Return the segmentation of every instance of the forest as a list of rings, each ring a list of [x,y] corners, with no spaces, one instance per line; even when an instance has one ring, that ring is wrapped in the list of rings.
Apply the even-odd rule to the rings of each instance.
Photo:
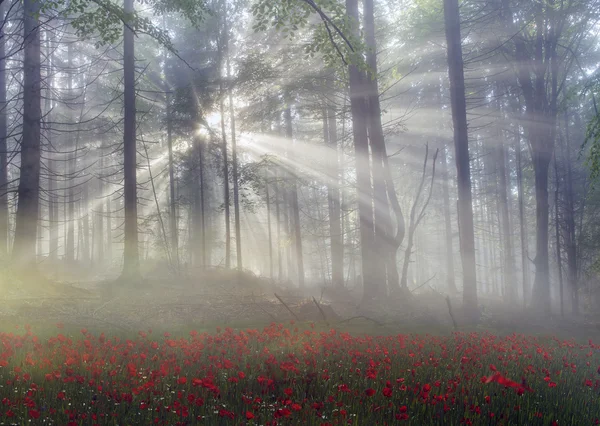
[[[600,425],[600,114],[600,0],[0,0],[0,424],[118,425],[323,425]]]
[[[304,294],[345,294],[365,311],[408,301],[423,291],[456,299],[468,321],[477,321],[483,302],[538,313],[577,317],[597,314],[600,291],[597,235],[598,193],[595,183],[600,172],[600,117],[595,96],[600,88],[598,30],[599,4],[594,0],[469,2],[414,0],[397,4],[383,0],[255,0],[155,0],[143,2],[3,0],[0,41],[0,231],[4,292],[43,292],[62,283],[77,287],[96,286],[110,297],[117,290],[150,281],[243,286],[244,279]]]

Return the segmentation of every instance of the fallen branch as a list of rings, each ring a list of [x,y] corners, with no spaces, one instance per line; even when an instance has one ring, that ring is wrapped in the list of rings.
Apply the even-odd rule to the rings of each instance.
[[[434,275],[423,283],[417,287],[411,290],[409,290],[412,294],[412,292],[417,290],[424,286],[434,279],[436,277],[437,273],[434,273]]]
[[[252,290],[251,296],[252,304],[259,308],[261,310],[269,316],[272,320],[272,321],[277,322],[277,318],[272,314],[261,306],[260,305],[260,304],[256,302],[254,293]]]
[[[317,307],[321,314],[321,317],[322,315],[324,321],[329,325],[329,323],[324,312],[321,307],[317,301],[314,297],[314,296],[312,297],[313,301]]]
[[[298,317],[284,301],[275,293],[274,294],[275,296],[285,307],[294,317],[297,321],[301,321],[300,320]]]
[[[261,306],[258,303],[254,302],[254,305],[258,307],[261,310],[271,317],[271,319],[275,322],[277,322],[277,318],[276,317]]]
[[[377,325],[382,326],[386,325],[372,318],[366,316],[360,315],[358,316],[354,316],[350,318],[340,321],[339,324],[351,321],[351,320],[361,318],[371,321]]]

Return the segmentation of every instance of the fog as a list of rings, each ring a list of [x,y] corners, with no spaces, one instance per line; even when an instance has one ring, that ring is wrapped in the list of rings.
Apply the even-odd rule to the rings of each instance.
[[[274,2],[216,2],[115,4],[112,13],[95,4],[51,5],[30,16],[39,4],[4,2],[0,86],[1,189],[2,287],[7,315],[18,318],[33,308],[58,321],[100,320],[133,330],[154,321],[156,325],[284,320],[304,308],[307,321],[329,321],[321,305],[339,320],[357,316],[378,323],[431,324],[447,328],[493,320],[511,327],[534,316],[578,323],[597,318],[598,298],[596,224],[598,26],[594,1],[575,2],[573,20],[542,10],[466,2],[455,15],[451,7],[410,1],[397,4],[383,1],[341,5],[300,1],[284,10]],[[537,19],[537,27],[524,31],[522,24]],[[146,316],[128,315],[137,309],[148,311]]]
[[[599,0],[484,1],[364,0],[74,0],[68,1],[0,0],[0,424],[263,425],[291,424],[542,425],[599,423],[600,325],[600,118],[597,97],[600,93]]]

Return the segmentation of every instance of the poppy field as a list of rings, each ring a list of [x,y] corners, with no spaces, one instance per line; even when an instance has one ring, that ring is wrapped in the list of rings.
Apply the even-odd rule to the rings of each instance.
[[[52,337],[39,338],[28,326],[0,334],[0,424],[109,425],[377,425],[406,424],[417,425],[599,425],[600,413],[600,345],[520,335],[497,336],[486,333],[455,333],[444,336],[402,334],[383,336],[351,334],[334,329],[321,331],[312,324],[273,324],[261,329],[233,330],[229,328],[178,337],[146,330],[129,339],[96,334],[84,329],[77,333],[69,333],[58,328]]]

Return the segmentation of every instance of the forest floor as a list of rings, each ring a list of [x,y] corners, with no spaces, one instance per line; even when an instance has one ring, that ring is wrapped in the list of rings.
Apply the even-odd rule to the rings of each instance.
[[[559,315],[539,317],[518,307],[510,307],[496,299],[481,297],[480,302],[482,312],[478,325],[468,324],[463,321],[460,297],[451,297],[452,316],[449,311],[445,296],[432,289],[403,300],[387,299],[374,309],[366,310],[360,307],[360,291],[351,289],[342,291],[325,288],[315,288],[301,292],[246,273],[216,269],[189,277],[155,276],[133,284],[114,281],[45,282],[3,288],[0,306],[0,322],[17,326],[25,317],[29,323],[72,325],[76,328],[85,327],[129,334],[148,328],[159,330],[213,330],[217,325],[236,328],[261,327],[271,323],[286,323],[291,320],[307,323],[311,322],[348,331],[386,334],[402,332],[413,333],[448,334],[454,330],[454,320],[459,331],[488,331],[500,334],[522,333],[532,335],[553,335],[581,340],[600,337],[600,322],[590,317],[564,318]]]

